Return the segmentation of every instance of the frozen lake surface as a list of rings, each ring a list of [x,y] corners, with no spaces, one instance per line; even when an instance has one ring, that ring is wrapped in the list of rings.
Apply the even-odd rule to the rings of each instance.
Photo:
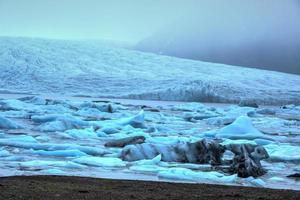
[[[260,187],[300,189],[300,181],[286,176],[300,172],[300,106],[289,105],[282,108],[273,106],[255,108],[224,104],[210,104],[156,101],[139,101],[123,99],[108,99],[73,97],[52,97],[42,96],[28,97],[18,94],[1,94],[0,99],[0,176],[47,174],[73,175],[120,179],[134,179],[160,181],[167,181],[243,185]],[[163,162],[158,158],[133,162],[123,161],[119,157],[122,148],[110,148],[103,146],[106,142],[131,136],[142,136],[146,138],[146,143],[168,145],[173,145],[179,142],[193,141],[218,138],[223,144],[242,143],[247,143],[263,145],[271,157],[261,163],[268,173],[257,178],[240,178],[233,174],[229,174],[207,164],[196,164],[169,162]]]

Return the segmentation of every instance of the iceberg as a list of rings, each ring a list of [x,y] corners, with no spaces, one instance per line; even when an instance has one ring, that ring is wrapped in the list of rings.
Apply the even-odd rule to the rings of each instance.
[[[85,156],[74,159],[73,162],[74,162],[85,165],[100,167],[125,167],[126,165],[126,163],[120,159],[119,158],[101,157],[88,156]]]
[[[20,148],[38,150],[44,150],[48,151],[59,150],[78,150],[85,153],[89,155],[103,155],[107,154],[112,153],[112,152],[106,149],[96,147],[84,146],[79,145],[75,144],[70,144],[66,143],[62,144],[48,143],[37,143],[18,141],[11,141],[7,139],[0,139],[0,145],[7,146],[17,147]]]
[[[0,115],[0,129],[18,129],[23,128],[22,126],[11,120]]]
[[[33,150],[29,152],[32,154],[34,154],[42,156],[46,156],[63,157],[76,157],[87,156],[87,154],[83,152],[76,149],[71,149],[73,150],[57,150],[51,151],[39,150],[35,151]]]
[[[237,175],[233,175],[227,176],[218,172],[205,172],[199,171],[195,172],[189,169],[183,168],[172,168],[170,169],[158,172],[158,177],[163,178],[177,180],[184,180],[196,182],[207,182],[226,183],[235,183],[238,179]]]
[[[0,110],[4,110],[6,111],[13,110],[17,111],[26,110],[31,110],[32,108],[33,107],[28,104],[16,99],[9,99],[7,100],[1,100],[0,103]]]
[[[120,119],[117,123],[123,126],[130,125],[135,128],[146,128],[145,123],[145,117],[144,110],[141,110],[138,114],[132,117]]]
[[[64,133],[68,135],[73,138],[81,139],[98,138],[98,136],[96,132],[94,132],[93,128],[88,128],[84,129],[73,129],[65,131]]]
[[[300,147],[287,144],[269,144],[264,146],[268,152],[270,156],[270,160],[274,162],[291,162],[300,163]]]
[[[246,139],[250,140],[257,139],[263,139],[274,140],[270,137],[265,135],[259,131],[253,126],[250,118],[246,116],[240,116],[231,124],[222,128],[219,130],[215,131],[214,135],[218,138],[238,139]]]

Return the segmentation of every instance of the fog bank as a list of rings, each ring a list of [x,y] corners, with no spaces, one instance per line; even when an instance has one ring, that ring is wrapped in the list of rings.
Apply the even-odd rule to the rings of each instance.
[[[260,68],[300,74],[300,0],[279,0],[275,1],[269,0],[258,0],[246,1],[230,0],[228,1],[198,1],[190,14],[173,22],[159,31],[155,34],[141,41],[135,48],[139,50],[180,57],[227,64]]]

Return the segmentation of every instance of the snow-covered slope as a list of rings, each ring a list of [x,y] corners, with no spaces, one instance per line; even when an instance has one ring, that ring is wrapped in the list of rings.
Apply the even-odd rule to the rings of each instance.
[[[89,42],[78,42],[72,41],[1,37],[0,42],[0,86],[2,91],[25,92],[43,94],[57,93],[67,95],[89,95],[105,97],[131,98],[142,99],[165,100],[220,102],[236,103],[242,100],[253,100],[265,104],[273,104],[300,103],[300,76],[268,71],[195,61],[163,56],[107,46]]]

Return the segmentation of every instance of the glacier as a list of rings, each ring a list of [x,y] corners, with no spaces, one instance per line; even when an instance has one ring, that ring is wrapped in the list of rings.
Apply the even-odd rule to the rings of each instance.
[[[300,103],[300,76],[271,71],[255,69],[183,59],[146,53],[99,44],[86,41],[76,41],[13,37],[0,37],[0,93],[12,93],[35,94],[50,96],[56,95],[73,96],[86,96],[116,98],[180,101],[205,102],[228,103],[238,103],[242,101],[252,101],[262,104],[279,105]],[[9,106],[20,107],[15,101]]]

